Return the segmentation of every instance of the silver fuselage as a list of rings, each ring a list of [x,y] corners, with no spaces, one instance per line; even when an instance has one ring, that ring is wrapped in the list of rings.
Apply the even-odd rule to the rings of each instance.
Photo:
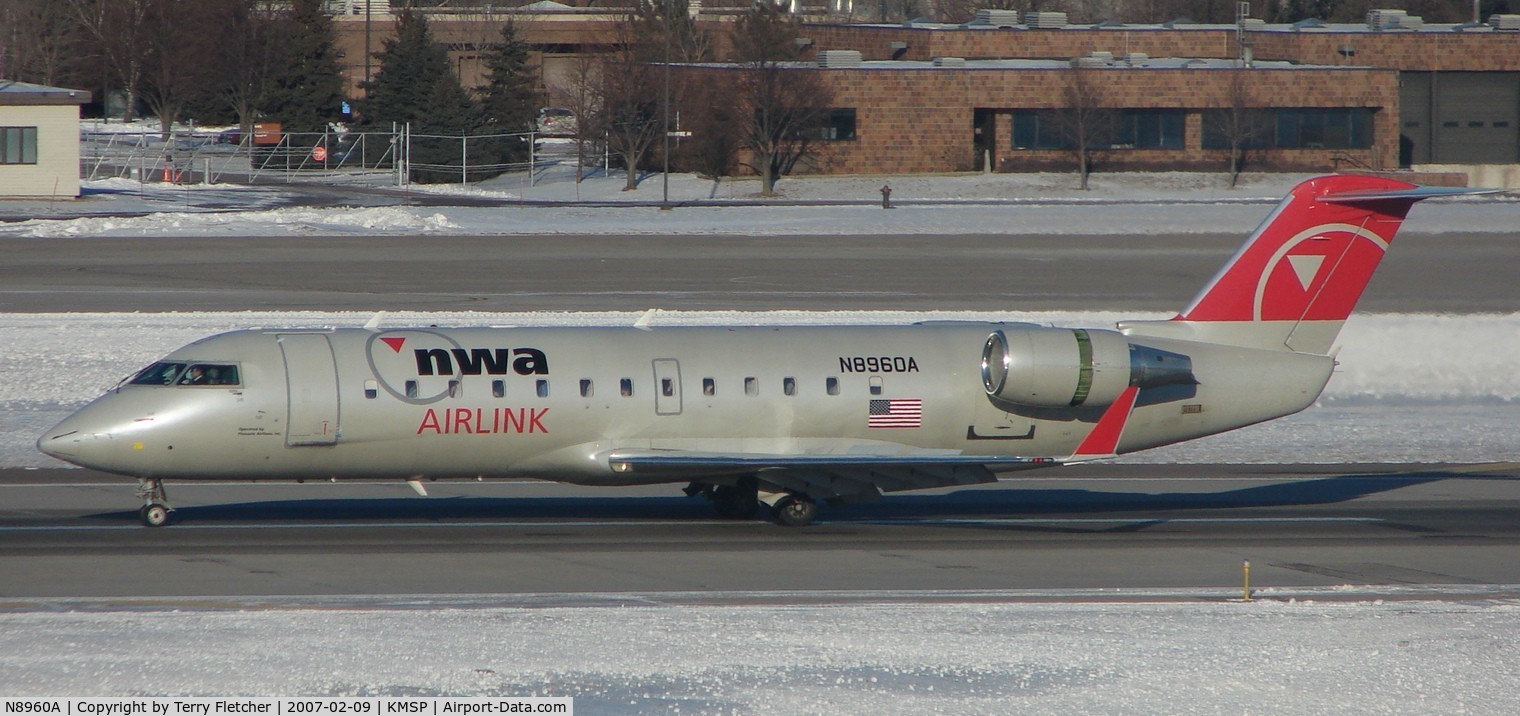
[[[1105,411],[1102,401],[1074,406],[1019,404],[989,394],[982,363],[990,334],[1056,330],[1019,324],[934,323],[905,326],[588,328],[447,328],[236,331],[196,341],[164,357],[165,362],[237,366],[237,385],[120,385],[68,418],[38,441],[41,450],[84,467],[145,478],[186,480],[253,479],[526,477],[591,484],[688,481],[690,472],[618,472],[606,456],[620,450],[666,450],[705,454],[869,455],[1068,456]],[[1130,452],[1216,433],[1303,410],[1319,396],[1335,364],[1329,357],[1103,332],[1112,340],[1190,358],[1193,380],[1186,387],[1142,392],[1116,452]],[[918,415],[895,425],[870,417],[881,401],[918,405]],[[1132,368],[1097,361],[1087,371],[1102,378]]]

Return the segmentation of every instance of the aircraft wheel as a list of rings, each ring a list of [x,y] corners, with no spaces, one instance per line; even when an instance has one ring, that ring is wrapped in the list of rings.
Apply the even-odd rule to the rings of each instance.
[[[817,513],[817,506],[815,502],[804,495],[790,495],[777,502],[774,508],[775,517],[778,523],[784,526],[794,527],[807,526],[813,523]]]
[[[155,503],[150,503],[142,507],[140,511],[140,517],[143,524],[149,527],[161,527],[168,523],[169,515],[169,511],[166,505]]]
[[[732,486],[720,485],[713,488],[709,495],[716,510],[721,517],[727,519],[750,519],[754,517],[759,505],[756,482],[752,479],[740,481],[737,485]]]

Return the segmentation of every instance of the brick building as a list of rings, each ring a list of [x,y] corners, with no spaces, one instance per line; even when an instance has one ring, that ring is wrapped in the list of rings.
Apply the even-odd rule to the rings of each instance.
[[[1454,165],[1511,165],[1520,163],[1520,16],[1496,16],[1489,24],[1427,25],[1406,17],[1404,23],[1267,25],[1250,19],[1239,25],[1098,25],[1032,29],[1026,25],[1003,27],[984,25],[813,25],[805,29],[812,46],[820,51],[847,49],[859,51],[866,60],[928,61],[938,57],[1046,59],[1073,58],[1100,53],[1122,58],[1137,54],[1158,57],[1229,61],[1279,73],[1266,77],[1251,72],[1258,95],[1252,101],[1266,108],[1358,107],[1375,114],[1366,160],[1369,166]],[[1359,152],[1267,152],[1275,163],[1309,169],[1330,169],[1337,163],[1357,163]],[[1148,78],[1164,96],[1171,97],[1174,82],[1163,76],[1174,68],[1151,60]],[[1202,100],[1221,75],[1199,72],[1188,101]],[[1115,95],[1133,92],[1134,81],[1115,74]],[[1394,94],[1390,99],[1385,82],[1392,73]],[[1197,151],[1190,150],[1184,161],[1197,160]]]
[[[1147,59],[1084,69],[1074,68],[1070,62],[1031,60],[981,60],[950,67],[919,61],[864,61],[859,67],[831,68],[798,65],[790,71],[817,73],[833,93],[835,122],[809,170],[831,173],[899,173],[979,170],[989,161],[996,172],[1069,168],[1073,160],[1058,125],[1064,89],[1078,71],[1088,76],[1113,114],[1114,137],[1097,158],[1106,169],[1195,169],[1224,167],[1229,146],[1213,136],[1211,114],[1230,109],[1232,83],[1242,81],[1254,106],[1271,108],[1270,127],[1254,140],[1253,166],[1308,170],[1337,167],[1394,168],[1398,158],[1397,126],[1398,72],[1381,69],[1291,66],[1286,63],[1256,63],[1248,70],[1226,60]],[[723,74],[741,71],[733,66],[679,67],[681,81],[724,82]]]
[[[818,73],[834,91],[834,126],[808,171],[873,173],[960,171],[984,168],[1012,172],[1070,162],[1054,129],[1075,66],[1080,64],[1118,120],[1118,132],[1099,158],[1105,168],[1216,168],[1227,155],[1212,117],[1240,102],[1262,111],[1262,131],[1250,139],[1252,166],[1313,171],[1337,168],[1389,169],[1413,165],[1517,165],[1520,157],[1520,16],[1496,16],[1489,24],[1427,25],[1393,11],[1373,11],[1368,24],[1327,25],[1310,21],[1290,26],[1245,19],[1238,25],[1163,24],[1071,26],[1047,16],[1000,23],[864,25],[807,22],[800,42],[814,51],[854,50],[865,60],[856,67],[796,66],[792,71]],[[429,15],[434,32],[447,45],[466,87],[481,82],[479,55],[510,16],[533,50],[547,97],[568,83],[581,57],[607,51],[623,9],[579,8],[540,2],[520,8],[486,13],[452,10]],[[366,41],[375,52],[391,31],[389,19],[366,23],[350,15],[336,24],[352,88],[363,78]],[[740,8],[704,9],[697,22],[719,38]],[[701,81],[736,68],[710,65],[677,68],[676,81]]]

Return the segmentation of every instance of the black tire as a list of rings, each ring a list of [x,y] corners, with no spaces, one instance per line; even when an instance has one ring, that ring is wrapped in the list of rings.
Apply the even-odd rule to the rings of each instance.
[[[142,506],[140,513],[140,517],[143,525],[149,527],[162,527],[168,523],[169,517],[169,509],[164,505],[155,503]]]
[[[780,499],[773,508],[776,521],[783,526],[794,527],[801,527],[810,525],[814,522],[817,512],[817,506],[814,501],[803,495],[791,495]]]

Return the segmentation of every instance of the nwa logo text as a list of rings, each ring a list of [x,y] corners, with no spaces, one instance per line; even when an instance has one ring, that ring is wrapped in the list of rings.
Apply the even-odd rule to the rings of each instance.
[[[451,375],[457,374],[466,375],[505,375],[510,372],[520,375],[548,375],[549,369],[546,354],[541,350],[533,348],[433,348],[429,349],[413,349],[418,376]]]

